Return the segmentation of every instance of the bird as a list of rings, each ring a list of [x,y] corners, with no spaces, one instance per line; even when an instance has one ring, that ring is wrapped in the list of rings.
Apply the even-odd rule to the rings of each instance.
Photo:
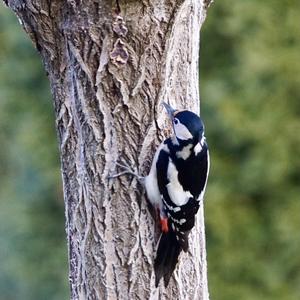
[[[173,129],[173,135],[162,142],[158,148],[154,156],[149,174],[145,178],[145,187],[148,198],[152,204],[159,212],[161,228],[162,233],[159,240],[156,256],[154,263],[155,277],[156,288],[163,276],[165,286],[168,286],[169,281],[178,261],[178,257],[182,250],[188,252],[188,237],[191,230],[195,224],[195,217],[199,208],[201,201],[203,201],[208,178],[210,161],[208,147],[204,133],[204,126],[203,122],[199,116],[191,111],[187,110],[178,110],[173,108],[165,102],[162,102],[165,108],[171,121]]]
[[[161,234],[159,239],[154,262],[155,280],[155,286],[158,287],[160,281],[163,277],[165,287],[167,287],[178,262],[179,256],[182,251],[188,252],[188,236],[195,224],[195,218],[202,200],[203,201],[209,173],[210,162],[208,146],[204,132],[204,126],[203,122],[199,116],[191,111],[174,109],[170,104],[163,102],[173,128],[173,134],[162,142],[157,149],[153,158],[150,170],[148,175],[144,177],[129,169],[128,165],[118,164],[126,170],[116,175],[113,177],[129,173],[138,177],[139,181],[144,185],[148,199],[158,213],[160,222]]]

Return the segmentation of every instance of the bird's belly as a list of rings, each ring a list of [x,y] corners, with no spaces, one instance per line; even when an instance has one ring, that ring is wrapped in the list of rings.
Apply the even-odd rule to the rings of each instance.
[[[157,208],[160,208],[161,204],[161,196],[159,190],[157,181],[156,172],[153,170],[152,169],[150,173],[145,179],[145,185],[147,196],[153,206]]]

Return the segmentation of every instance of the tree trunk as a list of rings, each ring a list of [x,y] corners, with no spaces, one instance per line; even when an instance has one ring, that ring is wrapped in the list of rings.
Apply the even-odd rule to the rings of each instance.
[[[40,53],[50,80],[54,102],[60,150],[66,212],[66,229],[68,240],[71,299],[208,299],[203,206],[199,210],[196,226],[190,236],[190,251],[180,255],[180,261],[167,289],[161,284],[157,290],[154,286],[153,262],[159,232],[149,211],[143,190],[135,178],[125,176],[109,181],[108,176],[118,171],[117,162],[130,162],[143,176],[148,172],[155,148],[163,138],[170,125],[161,105],[161,101],[168,101],[177,108],[185,108],[199,112],[198,70],[199,36],[200,27],[204,20],[209,1],[195,0],[89,1],[69,0],[65,1],[27,0],[5,0],[15,12]]]

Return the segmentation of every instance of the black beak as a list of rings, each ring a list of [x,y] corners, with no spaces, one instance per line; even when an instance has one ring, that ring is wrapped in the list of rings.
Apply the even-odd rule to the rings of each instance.
[[[174,114],[176,111],[176,109],[173,109],[170,105],[165,102],[162,103],[167,111],[168,114],[171,120],[173,120],[174,116]]]

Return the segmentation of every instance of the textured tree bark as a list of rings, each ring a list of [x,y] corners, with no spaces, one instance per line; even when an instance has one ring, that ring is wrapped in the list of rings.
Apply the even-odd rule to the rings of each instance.
[[[142,188],[134,178],[126,176],[111,180],[106,177],[118,170],[116,161],[131,162],[141,174],[147,174],[155,148],[163,138],[169,126],[166,122],[166,116],[161,105],[161,101],[168,101],[176,107],[199,111],[198,64],[200,27],[204,20],[209,0],[141,0],[111,1],[107,0],[91,1],[68,0],[64,1],[28,0],[6,0],[6,4],[14,10],[40,53],[50,80],[54,102],[57,128],[59,140],[66,212],[66,230],[68,239],[71,299],[208,299],[203,206],[199,209],[197,225],[190,236],[190,251],[180,255],[180,262],[168,288],[164,288],[162,282],[158,290],[154,286],[153,263],[158,232],[147,205]]]

